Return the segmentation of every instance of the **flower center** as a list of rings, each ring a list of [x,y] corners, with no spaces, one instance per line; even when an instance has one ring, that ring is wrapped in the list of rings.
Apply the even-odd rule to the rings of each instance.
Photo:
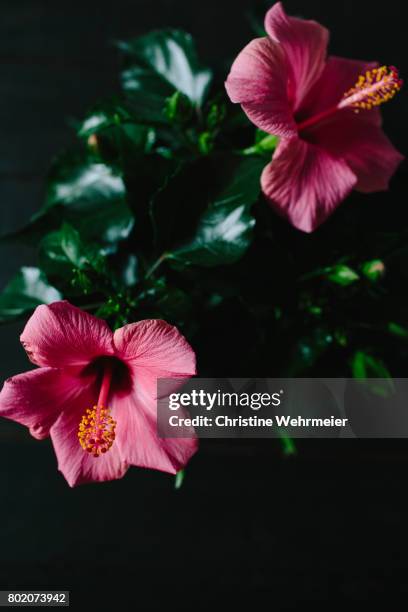
[[[315,125],[332,116],[343,109],[352,108],[357,114],[361,110],[370,110],[374,107],[391,100],[402,87],[403,81],[399,77],[398,70],[394,67],[383,66],[365,72],[364,74],[360,75],[355,85],[344,94],[342,99],[337,105],[319,113],[312,117],[301,122],[298,126],[298,131],[300,132]]]
[[[360,76],[354,87],[345,93],[343,99],[338,106],[339,108],[352,107],[358,109],[368,110],[392,99],[402,86],[403,82],[399,77],[398,70],[394,67],[383,66],[366,72],[365,74]]]
[[[83,450],[90,453],[96,458],[105,453],[110,449],[115,439],[115,433],[116,423],[109,413],[109,408],[106,407],[112,380],[112,364],[108,359],[103,366],[103,375],[97,405],[91,409],[87,409],[81,420],[79,425],[78,436],[79,442]]]

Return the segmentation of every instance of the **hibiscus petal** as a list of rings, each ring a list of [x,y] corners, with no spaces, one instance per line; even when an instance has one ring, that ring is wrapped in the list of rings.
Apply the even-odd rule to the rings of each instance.
[[[30,433],[37,439],[48,437],[50,428],[57,419],[63,407],[79,394],[82,390],[78,380],[55,368],[40,368],[10,378],[6,381],[0,394],[0,416],[13,420],[24,425],[30,429]]]
[[[85,388],[70,404],[69,408],[63,411],[50,430],[51,437],[58,462],[58,468],[62,473],[71,487],[81,484],[93,482],[102,482],[122,478],[128,469],[128,464],[120,456],[118,446],[115,442],[107,453],[96,458],[82,449],[78,440],[78,429],[81,418],[87,408],[91,408],[96,402],[96,393],[89,388]]]
[[[268,11],[265,17],[265,29],[272,40],[280,44],[285,52],[290,70],[292,94],[294,101],[294,108],[296,111],[312,86],[321,75],[325,64],[329,34],[328,30],[317,22],[287,16],[280,1]]]
[[[335,120],[322,126],[314,132],[314,141],[335,156],[343,158],[357,177],[357,182],[354,189],[367,193],[389,189],[389,181],[404,157],[395,148],[383,132],[378,122],[373,122],[371,118],[372,111],[363,112],[359,113],[344,113]]]
[[[284,53],[280,45],[265,37],[253,40],[244,48],[234,61],[225,84],[226,90],[232,102],[241,103],[244,111],[252,122],[259,128],[267,132],[281,136],[293,136],[296,132],[296,126],[288,97],[288,67]]]
[[[343,159],[335,157],[321,148],[297,139],[293,139],[289,141],[281,141],[274,155],[272,162],[265,167],[261,177],[262,189],[274,209],[282,216],[286,218],[297,228],[306,232],[310,232],[316,229],[335,209],[351,190],[356,182],[356,176]]]
[[[175,327],[162,320],[144,320],[136,323],[127,325],[115,331],[114,336],[114,344],[119,358],[127,362],[130,367],[146,368],[154,372],[157,377],[180,377],[191,376],[196,373],[195,354],[185,338]]]
[[[307,118],[326,110],[336,106],[343,98],[345,93],[354,87],[360,75],[364,74],[378,66],[378,62],[373,62],[354,60],[334,56],[330,56],[327,61],[321,77],[312,88],[309,94],[302,104],[301,112],[303,117]],[[369,111],[362,113],[367,120],[381,126],[381,110],[377,107]],[[347,114],[354,114],[354,110],[349,109]]]
[[[198,447],[198,440],[194,438],[186,438],[164,439],[160,438],[157,433],[157,409],[155,399],[151,396],[150,391],[142,384],[136,384],[133,393],[126,398],[112,398],[112,416],[117,421],[116,438],[115,443],[123,460],[129,464],[141,467],[155,469],[169,473],[175,474],[186,465]]]
[[[197,449],[197,439],[160,439],[157,434],[157,378],[173,378],[177,386],[181,380],[196,374],[195,356],[194,352],[186,340],[176,328],[161,320],[146,320],[128,325],[116,331],[114,335],[114,341],[118,357],[126,362],[131,371],[133,386],[131,393],[126,396],[114,396],[112,400],[112,416],[117,422],[116,439],[122,458],[130,464],[156,469],[174,474],[185,465]]]
[[[371,128],[370,133],[366,132],[365,136],[356,147],[346,155],[346,159],[350,167],[357,176],[358,180],[355,189],[364,193],[368,193],[387,190],[389,186],[389,181],[404,158],[380,129]]]
[[[20,339],[31,361],[37,365],[44,366],[64,367],[69,366],[84,366],[97,356],[102,355],[108,355],[113,353],[113,335],[106,322],[91,315],[65,301],[61,301],[46,305],[38,306],[27,323]]]

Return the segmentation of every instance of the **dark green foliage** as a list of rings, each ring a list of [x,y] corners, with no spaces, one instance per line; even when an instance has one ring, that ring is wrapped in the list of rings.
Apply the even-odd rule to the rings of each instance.
[[[270,160],[278,139],[253,128],[239,107],[229,103],[222,86],[216,89],[212,81],[212,71],[199,63],[191,36],[181,31],[163,30],[117,45],[122,53],[121,94],[94,106],[77,126],[78,148],[57,158],[49,173],[44,204],[26,227],[2,240],[23,242],[38,248],[38,268],[23,268],[0,296],[0,322],[27,316],[37,305],[64,298],[108,320],[113,327],[148,317],[164,318],[182,328],[197,352],[201,375],[266,376],[340,376],[352,374],[357,377],[404,375],[408,348],[408,295],[405,287],[408,265],[406,235],[399,230],[408,221],[388,204],[385,208],[382,194],[372,198],[351,196],[324,226],[311,235],[302,234],[277,217],[260,195],[260,174]]]
[[[49,284],[44,274],[38,268],[28,267],[23,267],[13,279],[9,283],[3,291],[0,297],[0,322],[4,322],[16,319],[31,312],[36,307],[41,304],[47,304],[57,300],[61,299],[61,295],[56,288]]]

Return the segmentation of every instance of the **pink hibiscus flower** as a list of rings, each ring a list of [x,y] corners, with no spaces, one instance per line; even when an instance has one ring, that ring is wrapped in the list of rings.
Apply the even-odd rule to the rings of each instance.
[[[157,434],[156,384],[157,378],[185,378],[196,374],[194,351],[176,328],[161,320],[146,320],[124,326],[113,333],[105,322],[64,301],[38,306],[21,335],[21,341],[31,361],[41,367],[6,380],[0,395],[0,415],[18,422],[28,427],[35,438],[42,439],[50,435],[58,461],[58,467],[71,486],[92,481],[104,481],[121,478],[130,465],[157,469],[174,474],[184,466],[197,449],[197,439],[160,439]]]
[[[318,23],[287,16],[280,1],[268,11],[265,18],[267,37],[255,39],[244,48],[234,62],[226,82],[226,89],[232,102],[239,103],[251,121],[262,130],[281,137],[272,161],[265,168],[261,178],[262,190],[275,210],[300,230],[311,232],[324,222],[352,189],[367,193],[387,189],[390,178],[403,158],[383,133],[378,105],[390,99],[402,85],[395,68],[380,67],[375,63],[326,56],[329,32]]]

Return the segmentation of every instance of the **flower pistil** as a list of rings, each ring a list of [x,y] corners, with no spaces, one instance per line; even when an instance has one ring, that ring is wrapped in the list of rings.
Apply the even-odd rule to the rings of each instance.
[[[105,453],[110,449],[115,439],[116,422],[110,415],[109,410],[106,406],[112,379],[112,366],[107,362],[104,367],[103,376],[99,395],[97,403],[92,409],[87,409],[81,420],[79,425],[78,436],[79,442],[83,450],[91,454],[96,458]]]
[[[383,66],[368,71],[364,74],[360,75],[354,87],[347,91],[344,95],[343,100],[338,104],[339,108],[350,107],[357,109],[369,110],[379,105],[392,99],[402,86],[404,82],[399,77],[398,70],[393,66]]]
[[[399,76],[398,70],[393,66],[383,66],[368,71],[360,75],[356,83],[352,88],[345,92],[342,99],[338,104],[318,113],[298,124],[298,132],[300,133],[306,129],[316,125],[329,118],[346,108],[352,108],[357,114],[361,110],[370,110],[375,107],[392,99],[401,88],[403,84],[403,80]]]

